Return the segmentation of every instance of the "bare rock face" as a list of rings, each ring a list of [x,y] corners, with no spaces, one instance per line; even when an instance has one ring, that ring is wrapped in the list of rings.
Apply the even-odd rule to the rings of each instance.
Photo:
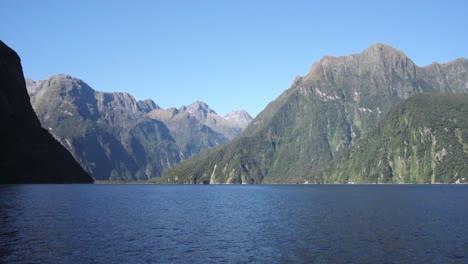
[[[13,50],[0,41],[0,121],[2,125],[0,132],[0,143],[2,147],[0,158],[0,183],[93,183],[92,179],[73,158],[68,151],[45,130],[41,126],[31,106],[19,57]],[[32,87],[36,84],[29,82]]]
[[[147,113],[151,112],[151,111],[156,109],[160,109],[160,108],[154,101],[150,99],[145,99],[147,100],[139,101],[137,102],[139,110]]]

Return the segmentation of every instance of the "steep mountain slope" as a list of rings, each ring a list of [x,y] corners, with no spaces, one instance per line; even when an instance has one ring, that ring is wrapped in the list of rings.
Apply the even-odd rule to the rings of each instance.
[[[344,182],[402,183],[433,183],[440,182],[445,183],[466,182],[468,178],[468,123],[466,119],[468,115],[468,95],[426,94],[421,94],[413,97],[392,109],[373,131],[362,140],[353,146],[341,158],[334,160],[329,167],[314,175],[310,180],[316,182]]]
[[[0,144],[2,148],[0,155],[0,183],[93,183],[92,179],[63,147],[45,130],[41,126],[30,104],[19,56],[13,50],[0,41],[0,121],[2,125],[0,132]]]
[[[361,139],[362,135],[371,130],[393,106],[413,95],[426,92],[468,93],[468,60],[462,59],[443,65],[435,64],[425,67],[418,67],[402,52],[382,44],[375,44],[359,54],[343,57],[325,57],[313,65],[311,71],[304,77],[297,77],[290,88],[267,106],[249,125],[241,137],[222,147],[198,156],[167,172],[161,180],[167,182],[197,183],[202,181],[243,183],[298,182],[305,180],[303,176],[312,169],[325,166],[337,155]]]
[[[238,127],[222,127],[215,121],[212,129],[208,121],[221,119],[205,103],[198,103],[200,107],[193,109],[189,106],[177,112],[182,114],[172,116],[174,109],[163,110],[151,100],[137,101],[128,93],[107,93],[95,91],[81,80],[65,75],[55,75],[46,80],[37,82],[28,80],[31,103],[39,118],[43,127],[48,129],[73,155],[95,179],[104,180],[146,180],[160,176],[164,170],[197,153],[210,147],[225,143],[230,139],[226,136],[236,135]],[[221,127],[220,132],[214,130]]]

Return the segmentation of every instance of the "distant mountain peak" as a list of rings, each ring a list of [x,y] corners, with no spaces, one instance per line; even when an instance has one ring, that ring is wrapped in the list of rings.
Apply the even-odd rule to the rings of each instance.
[[[25,81],[27,89],[28,94],[31,96],[35,94],[37,89],[40,84],[40,81],[37,81],[37,82],[29,78],[25,78]]]
[[[398,52],[402,52],[391,46],[390,45],[383,43],[375,43],[368,47],[366,50],[374,50],[384,51]]]
[[[65,74],[57,74],[49,77],[45,80],[41,82],[42,86],[45,86],[49,88],[53,87],[58,89],[62,89],[66,91],[70,91],[74,89],[80,90],[84,90],[89,93],[93,93],[96,91],[95,90],[82,80]],[[38,90],[39,89],[43,88],[38,86]]]
[[[145,99],[147,100],[138,101],[137,103],[139,110],[143,111],[147,113],[148,113],[156,109],[160,109],[160,108],[154,101],[150,99]]]
[[[192,114],[193,114],[199,111],[208,112],[208,113],[215,112],[204,102],[200,101],[196,101],[186,107],[186,111],[187,111]]]
[[[200,101],[196,101],[191,104],[180,108],[179,111],[184,112],[186,112],[190,114],[196,118],[200,120],[204,120],[208,119],[210,115],[217,115],[215,111],[210,108],[205,102]]]
[[[243,116],[247,115],[250,116],[248,112],[244,110],[235,110],[237,111],[232,111],[228,113],[225,117],[226,118],[230,117],[228,116],[239,115],[245,115]]]
[[[209,107],[205,102],[201,101],[194,101],[193,103],[189,105],[189,107],[193,106],[194,107],[199,107],[208,109]]]
[[[403,52],[389,45],[381,43],[377,43],[370,46],[361,52],[361,53],[343,56],[337,56],[339,57],[328,55],[323,56],[317,64],[326,64],[338,62],[342,62],[346,60],[365,57],[367,60],[369,57],[380,58],[385,58],[395,56],[397,55],[401,57],[407,57]]]
[[[228,113],[228,114],[224,116],[224,119],[228,120],[237,124],[242,127],[247,127],[247,126],[252,120],[253,119],[247,111],[243,110],[239,110],[237,111],[232,111]]]
[[[405,53],[389,45],[388,45],[381,43],[377,43],[372,45],[368,48],[363,51],[360,55],[367,58],[370,57],[384,59],[388,59],[396,57],[401,58],[408,59],[408,58]]]
[[[252,118],[248,112],[244,110],[239,110],[235,111],[232,111],[225,115],[223,118],[229,120],[235,119],[237,118],[248,119],[252,120]]]
[[[320,80],[335,81],[336,79],[345,78],[352,75],[350,71],[353,70],[355,74],[360,74],[366,72],[371,72],[381,77],[386,76],[390,76],[390,72],[407,72],[409,76],[414,77],[416,73],[416,64],[408,57],[403,52],[388,45],[380,43],[377,43],[372,45],[358,54],[354,54],[346,56],[335,57],[331,56],[323,56],[319,62],[314,63],[309,73],[305,78],[307,80]]]
[[[76,78],[75,78],[69,75],[65,74],[55,74],[57,75],[53,75],[48,78],[51,79],[78,79]]]

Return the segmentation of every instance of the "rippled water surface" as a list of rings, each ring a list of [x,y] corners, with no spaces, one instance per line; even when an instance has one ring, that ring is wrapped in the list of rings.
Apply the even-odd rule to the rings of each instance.
[[[221,262],[302,263],[468,263],[468,186],[374,185],[355,186],[337,185],[308,186],[300,185],[295,186],[265,185],[245,186],[127,185],[2,185],[0,189],[0,263],[217,263]]]

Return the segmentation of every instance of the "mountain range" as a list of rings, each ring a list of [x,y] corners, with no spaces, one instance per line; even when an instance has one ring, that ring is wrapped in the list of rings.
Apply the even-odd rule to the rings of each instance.
[[[268,105],[249,125],[241,136],[222,146],[211,149],[197,155],[166,172],[160,180],[164,183],[289,183],[310,181],[321,182],[341,182],[355,179],[360,182],[377,182],[375,171],[359,171],[364,165],[355,164],[356,171],[350,170],[348,176],[342,176],[348,172],[346,162],[333,163],[356,150],[347,151],[368,136],[395,138],[399,127],[382,134],[373,131],[382,127],[388,122],[403,119],[410,114],[404,112],[391,119],[385,119],[388,113],[401,113],[395,108],[402,107],[401,103],[414,96],[423,93],[468,94],[468,60],[460,59],[444,64],[434,63],[425,67],[419,67],[401,51],[384,44],[375,44],[358,54],[339,57],[326,56],[313,65],[309,73],[305,76],[296,78],[289,89]],[[443,171],[437,171],[438,166],[421,165],[425,176],[411,177],[417,172],[414,168],[397,173],[397,156],[390,155],[383,159],[385,151],[376,152],[372,161],[388,168],[392,168],[393,172],[380,178],[382,182],[455,182],[457,177],[444,175]],[[452,104],[463,105],[463,96],[460,101],[448,99],[438,99],[422,97],[421,101],[431,104],[426,108],[421,108],[419,115],[424,115],[426,111],[450,110]],[[433,125],[439,121],[435,119],[416,127],[411,127],[411,131],[434,131]],[[447,125],[448,130],[457,132],[460,137],[458,145],[465,141],[466,129]],[[439,118],[452,119],[464,112],[461,110],[455,113],[449,111],[441,112]],[[445,148],[436,144],[433,151],[425,155],[437,154]],[[398,149],[400,142],[394,142],[385,149]],[[418,140],[411,140],[417,150],[426,149],[421,145],[417,145]],[[448,105],[438,109],[438,103]],[[415,114],[414,120],[423,119]],[[413,105],[413,101],[408,101],[408,107]],[[458,117],[457,122],[466,122]],[[421,156],[410,156],[417,160]],[[400,159],[411,159],[407,155]],[[360,164],[367,164],[365,158]]]
[[[20,59],[16,52],[0,41],[0,121],[2,125],[0,131],[0,144],[2,148],[0,152],[0,183],[92,183],[93,179],[89,176],[73,158],[71,154],[44,129],[43,129],[30,104]]]
[[[297,77],[289,88],[261,112],[254,120],[244,111],[232,112],[222,118],[205,103],[199,102],[177,108],[162,109],[151,100],[138,101],[128,93],[107,93],[94,90],[82,80],[66,75],[56,75],[42,81],[24,79],[19,56],[0,41],[0,91],[3,151],[0,161],[0,181],[5,183],[18,182],[92,182],[90,175],[96,180],[147,181],[166,183],[434,183],[467,183],[468,125],[466,121],[468,101],[468,60],[463,58],[444,64],[435,63],[420,68],[402,52],[384,44],[375,44],[359,54],[339,57],[326,56],[314,64],[307,75]]]
[[[149,180],[160,176],[164,171],[195,154],[211,147],[225,143],[238,136],[252,119],[246,111],[233,112],[222,118],[206,104],[202,102],[195,102],[188,106],[177,108],[162,109],[152,100],[137,101],[131,94],[118,92],[112,93],[96,91],[82,80],[66,75],[56,75],[41,81],[26,80],[27,87],[31,104],[41,123],[74,157],[93,178],[98,180],[135,181]]]

